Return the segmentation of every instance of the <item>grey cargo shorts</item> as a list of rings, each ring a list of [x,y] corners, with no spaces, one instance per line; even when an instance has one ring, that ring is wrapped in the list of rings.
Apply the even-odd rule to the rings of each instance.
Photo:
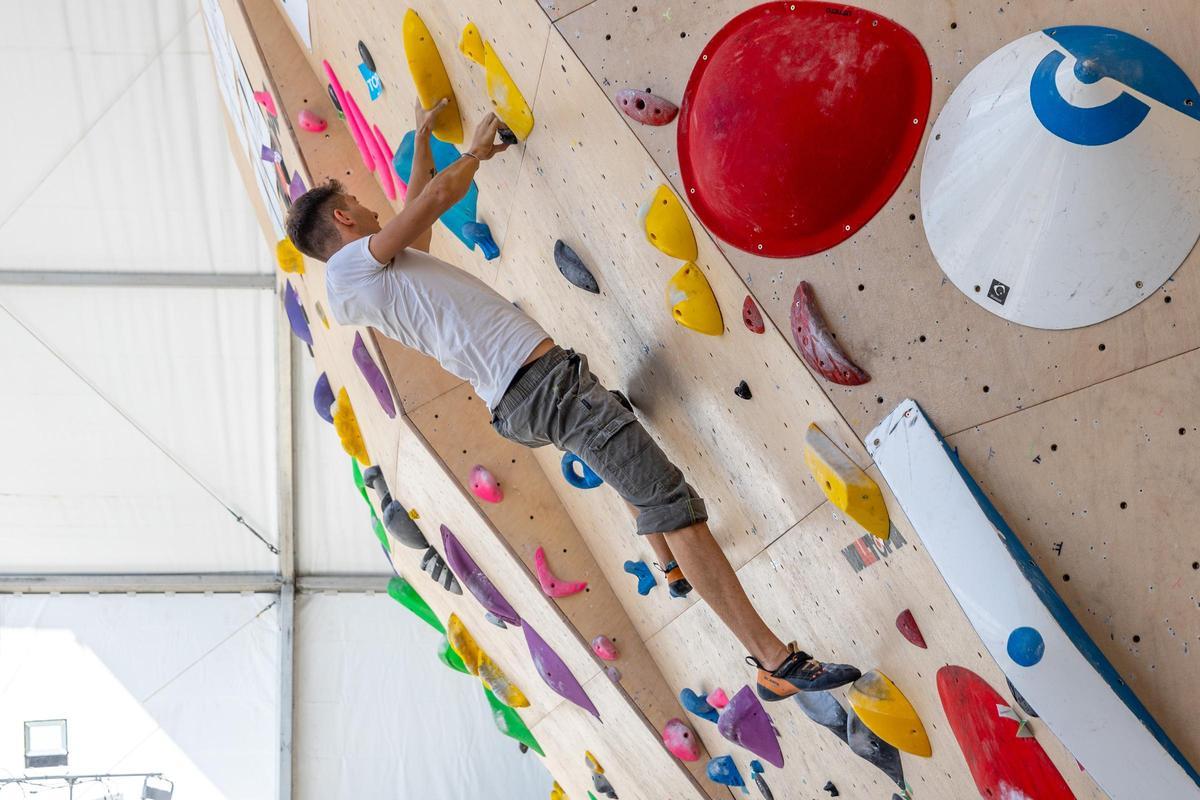
[[[637,533],[644,534],[674,531],[708,519],[705,504],[633,414],[590,373],[586,356],[556,346],[528,367],[508,389],[493,412],[492,425],[504,438],[529,447],[540,447],[552,443],[562,450],[573,452],[623,498],[638,509]]]

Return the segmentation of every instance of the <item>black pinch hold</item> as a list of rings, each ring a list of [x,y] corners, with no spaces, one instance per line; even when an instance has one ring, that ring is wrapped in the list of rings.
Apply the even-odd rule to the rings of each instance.
[[[357,47],[363,64],[373,73],[377,73],[376,65],[369,50],[363,41],[359,40]]]
[[[572,284],[591,293],[598,294],[600,290],[595,278],[572,248],[567,245],[561,240],[556,240],[554,247],[554,260],[560,272]]]

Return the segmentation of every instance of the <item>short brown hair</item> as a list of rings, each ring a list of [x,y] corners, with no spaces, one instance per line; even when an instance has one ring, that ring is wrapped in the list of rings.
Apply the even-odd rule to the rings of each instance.
[[[333,210],[345,207],[343,198],[344,192],[342,185],[335,178],[309,190],[295,200],[288,213],[286,223],[287,234],[296,248],[306,255],[326,262],[339,248],[342,243],[332,215]]]

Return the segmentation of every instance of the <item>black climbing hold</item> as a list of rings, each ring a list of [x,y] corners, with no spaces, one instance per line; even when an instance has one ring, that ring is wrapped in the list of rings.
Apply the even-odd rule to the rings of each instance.
[[[1006,677],[1006,682],[1011,693],[1015,701],[1022,710],[1030,717],[1037,718],[1038,714]]]
[[[519,751],[523,754],[528,752],[529,748],[527,744],[523,743],[519,743]]]
[[[752,393],[746,381],[742,380],[734,390],[734,394],[740,398],[746,400],[752,399]]]
[[[554,259],[559,270],[567,280],[578,287],[595,294],[599,293],[599,286],[592,274],[572,248],[567,245],[561,240],[557,240],[554,246]]]
[[[339,113],[344,112],[338,100],[335,92],[331,84],[327,84],[327,90],[332,104]]]
[[[603,773],[593,772],[592,777],[594,787],[598,793],[613,800],[617,800],[618,796],[611,784]]]
[[[848,713],[846,740],[851,750],[857,755],[875,765],[899,786],[904,789],[903,771],[899,750],[881,739],[862,722],[852,708]]]
[[[502,143],[513,145],[518,144],[518,139],[515,133],[510,129],[506,127],[500,127],[498,130],[498,135]]]
[[[839,792],[836,787],[831,781],[827,781],[825,785],[822,787],[824,791],[828,792],[831,797],[838,797],[840,793]]]
[[[372,57],[370,52],[364,42],[360,40],[358,43],[358,51],[362,60],[362,62],[372,74],[376,72],[376,65]]]

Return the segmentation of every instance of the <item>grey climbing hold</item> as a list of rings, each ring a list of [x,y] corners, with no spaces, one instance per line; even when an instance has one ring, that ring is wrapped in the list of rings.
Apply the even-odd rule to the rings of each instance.
[[[1006,677],[1006,682],[1011,693],[1015,701],[1022,710],[1030,717],[1037,718],[1038,714]]]
[[[740,398],[746,400],[752,399],[752,393],[748,384],[745,380],[742,380],[734,390],[734,394]]]
[[[502,629],[506,629],[507,627],[506,623],[501,619],[489,611],[485,613],[485,619],[492,624]]]
[[[847,738],[847,713],[835,696],[830,691],[815,691],[813,692],[800,692],[794,695],[796,703],[811,720],[827,728],[845,742]]]
[[[556,240],[554,247],[554,259],[559,270],[570,283],[589,292],[598,294],[600,290],[597,282],[593,275],[573,249],[560,240]]]
[[[422,571],[429,573],[430,577],[447,591],[457,595],[462,595],[462,589],[454,575],[434,547],[430,546],[423,555],[420,564]]]
[[[899,750],[881,739],[867,728],[851,708],[848,714],[847,725],[847,742],[853,752],[874,765],[895,782],[901,789],[905,788],[901,758]]]
[[[592,778],[594,787],[597,793],[613,800],[617,800],[618,796],[611,784],[605,776],[606,775],[596,772],[592,772]]]
[[[753,781],[765,800],[774,800],[774,796],[766,782],[763,776],[764,769],[761,763],[757,760],[750,761],[751,775]]]
[[[400,544],[413,549],[424,549],[429,547],[429,543],[420,529],[403,506],[392,498],[381,469],[378,465],[373,465],[363,472],[363,483],[379,495],[382,509],[384,526],[390,535]]]

